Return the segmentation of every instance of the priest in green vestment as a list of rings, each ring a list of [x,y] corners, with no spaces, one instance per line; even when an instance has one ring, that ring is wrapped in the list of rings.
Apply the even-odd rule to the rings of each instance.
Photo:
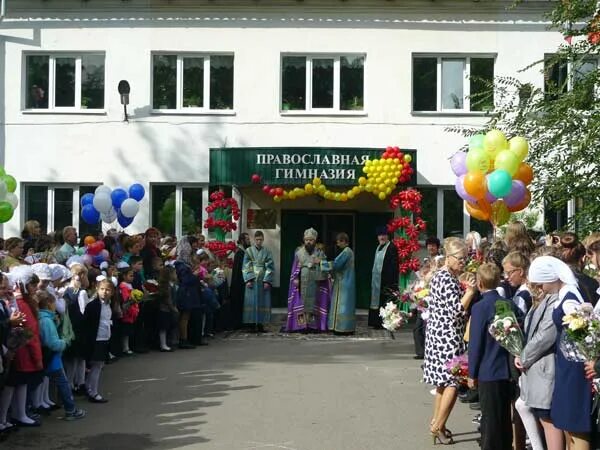
[[[269,323],[271,319],[271,287],[273,282],[275,267],[271,251],[263,246],[264,238],[263,231],[257,230],[254,236],[254,244],[247,248],[244,256],[242,272],[245,284],[245,290],[243,316],[243,323],[256,325],[258,331],[264,331],[264,325]]]
[[[356,314],[355,310],[356,304],[355,275],[354,253],[349,246],[349,236],[345,233],[339,233],[336,238],[336,244],[341,250],[333,262],[333,292],[328,319],[328,328],[335,333],[352,333],[355,331],[356,319]]]

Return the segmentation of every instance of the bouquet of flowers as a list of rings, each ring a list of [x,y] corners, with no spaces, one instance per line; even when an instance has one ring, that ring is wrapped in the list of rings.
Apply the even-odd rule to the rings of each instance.
[[[466,352],[453,358],[445,363],[445,366],[448,371],[456,380],[460,384],[466,385],[468,380],[468,356]]]
[[[523,349],[524,337],[515,315],[508,301],[496,301],[496,314],[492,323],[489,328],[489,332],[500,345],[515,356],[520,356]]]
[[[392,332],[399,329],[408,322],[409,314],[404,311],[400,310],[398,306],[395,302],[391,301],[384,306],[380,308],[379,316],[382,318],[382,324],[385,329]]]
[[[589,303],[584,303],[577,306],[573,312],[564,316],[562,322],[565,327],[565,330],[561,338],[561,342],[560,346],[564,356],[571,361],[585,362],[586,361],[594,361],[600,357],[600,316],[594,312],[594,307]]]
[[[465,271],[471,273],[475,274],[481,264],[481,261],[476,258],[469,258],[469,259],[465,267]]]
[[[584,266],[583,271],[583,273],[588,276],[594,279],[598,279],[600,275],[598,269],[594,263],[589,262]]]
[[[573,312],[564,316],[562,322],[565,327],[560,340],[560,349],[567,360],[578,362],[595,361],[600,358],[600,316],[594,312],[594,306],[588,302],[577,306]],[[600,378],[596,378],[592,380],[592,388],[596,397],[600,392]]]
[[[130,297],[130,301],[135,302],[133,303],[138,303],[142,301],[144,297],[144,295],[143,291],[137,289],[133,289],[131,292]]]

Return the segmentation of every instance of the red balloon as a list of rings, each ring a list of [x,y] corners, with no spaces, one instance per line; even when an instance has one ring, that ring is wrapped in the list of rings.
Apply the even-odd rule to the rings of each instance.
[[[276,189],[274,188],[270,188],[269,191],[269,195],[272,196],[278,195],[277,194]]]
[[[264,185],[262,189],[263,191],[264,192],[268,194],[270,191],[271,187],[268,185]]]
[[[261,179],[260,175],[256,174],[253,174],[251,178],[251,181],[256,184],[258,184],[261,180]]]
[[[283,188],[279,187],[275,189],[275,191],[276,195],[281,196],[282,196],[284,192]]]

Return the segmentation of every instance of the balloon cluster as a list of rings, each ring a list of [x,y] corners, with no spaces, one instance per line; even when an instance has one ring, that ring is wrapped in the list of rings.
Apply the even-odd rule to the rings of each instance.
[[[319,177],[314,178],[311,183],[307,183],[304,187],[297,187],[287,190],[282,187],[274,187],[267,184],[262,187],[263,192],[272,197],[275,202],[280,202],[286,200],[293,200],[311,195],[318,195],[328,200],[340,202],[347,202],[365,191],[371,193],[381,200],[385,200],[389,196],[399,183],[407,183],[415,172],[411,165],[412,159],[411,154],[405,154],[397,147],[387,147],[380,159],[367,160],[362,169],[366,176],[359,177],[356,185],[344,192],[330,191]],[[252,183],[259,184],[262,180],[259,174],[252,174],[251,179]]]
[[[533,179],[533,171],[530,165],[523,161],[528,153],[528,143],[526,139],[518,136],[508,140],[500,130],[491,130],[486,135],[480,134],[474,135],[469,142],[469,149],[467,153],[461,152],[454,154],[451,160],[451,167],[457,178],[455,184],[456,192],[466,203],[467,212],[475,219],[489,221],[496,227],[507,223],[510,217],[510,213],[520,211],[527,207],[531,200],[531,195],[527,187]]]
[[[220,229],[225,232],[229,232],[237,229],[236,221],[238,221],[240,217],[240,210],[237,201],[233,198],[226,198],[224,192],[218,191],[214,191],[210,196],[211,203],[205,208],[209,216],[205,222],[204,228],[209,230]]]
[[[393,242],[396,248],[398,256],[399,273],[405,275],[413,271],[418,271],[420,267],[420,261],[412,255],[421,248],[418,239],[420,233],[426,229],[426,224],[420,216],[422,210],[421,208],[422,194],[415,189],[407,189],[393,196],[390,200],[390,206],[394,209],[400,208],[402,216],[391,219],[387,225],[387,231],[391,234],[395,235]]]
[[[105,185],[101,185],[96,189],[94,194],[88,193],[81,197],[81,215],[83,220],[90,225],[96,224],[101,220],[107,224],[111,224],[117,221],[121,227],[126,228],[132,223],[139,210],[139,202],[145,197],[145,189],[140,183],[134,183],[126,190],[122,188],[117,188],[113,190],[109,187]]]
[[[15,193],[17,185],[15,178],[13,176],[6,174],[5,170],[0,166],[0,223],[4,223],[9,221],[13,217],[14,211],[18,205],[18,198]]]
[[[385,200],[392,192],[398,183],[404,183],[409,181],[414,171],[410,165],[412,159],[411,155],[405,154],[397,147],[387,147],[381,159],[368,160],[363,168],[363,172],[367,175],[367,179],[363,177],[359,178],[359,185],[363,186],[367,192],[371,192],[381,200]]]
[[[97,241],[91,236],[87,236],[84,241],[85,248],[85,252],[83,258],[84,263],[94,264],[92,265],[98,266],[105,261],[109,261],[110,257],[109,251],[105,249],[105,243],[101,240]]]

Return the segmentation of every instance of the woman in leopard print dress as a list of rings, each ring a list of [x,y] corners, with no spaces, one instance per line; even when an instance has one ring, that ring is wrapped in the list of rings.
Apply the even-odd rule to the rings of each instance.
[[[464,295],[457,277],[464,271],[467,255],[467,248],[463,240],[458,238],[447,238],[444,244],[446,259],[446,265],[434,275],[430,283],[430,299],[429,306],[430,316],[427,324],[424,367],[424,382],[436,386],[436,395],[431,430],[432,434],[445,436],[450,444],[451,438],[446,431],[445,426],[456,399],[456,382],[446,369],[445,363],[466,350],[464,339],[466,320],[465,312],[475,295],[474,283],[469,284]]]

